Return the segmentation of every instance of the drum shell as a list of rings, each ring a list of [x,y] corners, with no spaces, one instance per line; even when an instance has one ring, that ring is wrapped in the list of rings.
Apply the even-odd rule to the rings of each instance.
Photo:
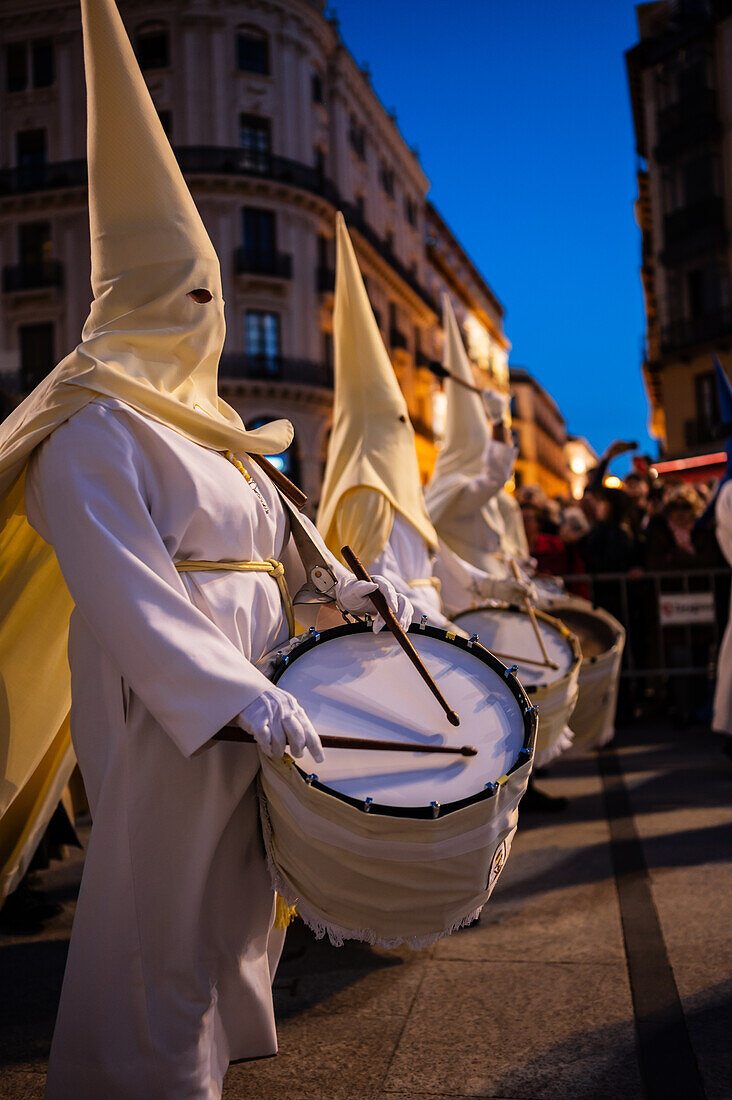
[[[626,634],[622,624],[602,608],[595,607],[589,602],[576,597],[553,601],[552,612],[561,619],[562,609],[583,611],[601,619],[615,634],[616,640],[613,646],[594,658],[583,657],[579,677],[579,695],[571,721],[575,747],[591,749],[600,747],[610,742],[614,735],[621,666]]]
[[[542,611],[536,610],[537,618],[550,624],[566,638],[573,652],[573,661],[566,675],[550,684],[533,686],[521,681],[531,700],[538,707],[539,721],[535,754],[535,765],[544,766],[571,746],[573,739],[573,729],[568,724],[575,708],[578,696],[581,659],[579,644],[574,636],[560,620]],[[484,612],[487,619],[497,610],[509,610],[522,615],[527,613],[517,607],[502,604],[471,609],[470,614]],[[464,625],[462,619],[466,612],[455,615],[455,622],[459,625]]]
[[[263,757],[260,777],[264,839],[274,887],[318,934],[327,933],[335,945],[351,937],[390,948],[405,942],[418,948],[434,941],[474,919],[489,897],[507,857],[518,821],[518,805],[529,781],[531,758],[510,772],[492,795],[434,819],[399,817],[366,812],[309,783],[295,765]]]

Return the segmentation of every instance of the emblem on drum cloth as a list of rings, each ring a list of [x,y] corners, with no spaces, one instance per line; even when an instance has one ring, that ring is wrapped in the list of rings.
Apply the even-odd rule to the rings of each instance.
[[[505,838],[497,848],[493,856],[488,877],[487,888],[491,888],[505,865],[507,857],[507,844]]]

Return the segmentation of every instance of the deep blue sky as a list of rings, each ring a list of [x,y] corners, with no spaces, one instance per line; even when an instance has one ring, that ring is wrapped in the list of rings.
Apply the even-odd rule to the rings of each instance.
[[[511,363],[527,367],[557,400],[572,432],[583,435],[600,451],[615,437],[638,439],[642,449],[657,454],[646,430],[647,408],[640,372],[640,342],[644,326],[639,271],[640,242],[632,207],[636,192],[634,139],[623,53],[637,40],[634,3],[622,0],[337,0],[335,6],[344,40],[358,62],[370,64],[374,88],[387,108],[396,107],[400,129],[409,143],[418,145],[421,162],[432,185],[430,196],[506,308],[505,329],[512,344]]]

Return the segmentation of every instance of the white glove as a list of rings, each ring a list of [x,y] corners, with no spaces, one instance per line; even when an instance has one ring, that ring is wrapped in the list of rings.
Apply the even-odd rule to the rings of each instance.
[[[498,423],[504,421],[510,406],[510,399],[508,396],[485,387],[482,391],[482,397],[487,416],[492,423]]]
[[[307,749],[315,760],[320,762],[324,759],[322,744],[318,735],[304,710],[292,695],[273,685],[267,688],[234,719],[236,724],[253,735],[258,745],[267,756],[282,757],[288,748],[293,757],[300,758]]]
[[[358,615],[370,614],[374,615],[375,610],[369,596],[378,589],[385,597],[388,605],[404,630],[407,631],[414,618],[414,610],[409,600],[395,589],[391,582],[382,576],[376,575],[372,578],[373,582],[359,580],[350,573],[336,581],[335,598],[338,605],[342,610]],[[383,618],[377,614],[374,619],[373,630],[377,633],[385,624]]]
[[[519,580],[507,578],[492,582],[494,586],[493,598],[498,598],[510,603],[522,604],[527,599],[534,605],[538,597],[534,584],[528,580]]]

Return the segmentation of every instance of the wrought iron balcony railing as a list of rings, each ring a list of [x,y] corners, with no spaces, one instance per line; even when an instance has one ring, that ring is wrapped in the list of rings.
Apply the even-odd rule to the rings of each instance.
[[[238,379],[265,380],[333,389],[333,370],[326,363],[311,360],[290,358],[279,355],[273,356],[251,356],[244,353],[230,352],[222,355],[219,370],[220,378]]]
[[[727,230],[725,224],[724,199],[720,196],[710,196],[664,215],[664,248],[661,258],[662,263],[667,267],[691,257],[717,251],[721,247],[725,246],[727,239]]]
[[[720,127],[715,90],[710,88],[698,88],[683,95],[678,102],[670,105],[659,112],[657,122],[658,142],[653,154],[659,163],[666,163],[687,149],[698,144],[719,133]]]
[[[178,146],[174,151],[184,175],[214,174],[264,178],[270,181],[313,193],[321,197],[332,206],[343,211],[350,228],[359,233],[433,312],[438,313],[437,301],[420,283],[416,276],[395,254],[392,248],[367,222],[362,211],[356,205],[344,202],[335,184],[324,176],[320,168],[269,153],[253,151],[235,147],[195,146]],[[24,168],[0,169],[0,196],[86,184],[87,174],[84,159]]]
[[[724,337],[732,337],[732,307],[727,307],[690,319],[682,319],[663,327],[661,331],[661,351],[666,354],[688,348],[698,344],[706,344]]]
[[[63,283],[63,267],[59,261],[49,261],[39,264],[20,264],[4,267],[2,282],[4,292],[8,293],[33,290],[46,288],[61,287]]]
[[[242,246],[237,249],[235,253],[235,269],[238,274],[254,274],[289,280],[292,276],[292,254],[278,252],[266,253],[255,253]]]
[[[0,196],[71,187],[87,186],[87,167],[84,158],[69,161],[2,169],[0,171]]]
[[[719,433],[717,425],[711,424],[708,420],[704,419],[695,418],[685,420],[684,425],[684,430],[685,444],[687,448],[691,448],[715,442],[719,442]]]

